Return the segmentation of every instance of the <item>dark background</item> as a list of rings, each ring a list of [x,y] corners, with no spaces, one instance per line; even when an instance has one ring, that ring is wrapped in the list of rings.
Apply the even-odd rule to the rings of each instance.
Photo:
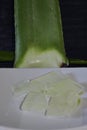
[[[62,19],[63,28],[64,38],[65,45],[67,56],[70,60],[71,58],[76,59],[82,59],[87,60],[87,0],[60,0],[60,4]],[[12,0],[0,0],[0,50],[4,50],[13,51],[15,50],[15,43],[14,26],[14,1]],[[13,63],[14,61],[10,62],[0,62],[0,67],[13,67]],[[70,64],[69,67],[81,67],[86,66],[87,68],[87,64],[79,65],[81,64]]]

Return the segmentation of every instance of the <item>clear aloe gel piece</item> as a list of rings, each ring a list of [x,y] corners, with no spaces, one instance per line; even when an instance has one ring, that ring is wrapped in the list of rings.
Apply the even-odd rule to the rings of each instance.
[[[76,93],[83,94],[83,88],[84,90],[83,86],[69,78],[64,78],[66,79],[63,79],[58,82],[56,82],[49,87],[48,85],[47,88],[47,95],[54,96],[58,95],[62,95],[67,94],[64,96],[68,96],[67,95]]]
[[[33,112],[37,114],[37,113],[40,114],[44,115],[47,107],[47,101],[45,95],[42,93],[29,93],[24,100],[23,104],[22,102],[20,109],[21,107],[21,110],[26,111]]]
[[[28,93],[30,91],[37,91],[35,92],[40,91],[38,92],[43,91],[45,91],[43,89],[47,87],[45,86],[49,86],[53,83],[59,81],[64,78],[65,78],[65,74],[64,76],[60,71],[54,72],[56,71],[51,71],[53,72],[49,72],[34,79],[25,81],[21,81],[21,82],[15,85],[14,86],[13,90],[14,89],[13,91],[14,95],[19,96],[25,93]]]
[[[82,101],[82,95],[84,95],[84,87],[79,83],[70,78],[68,74],[65,75],[63,74],[59,71],[54,71],[47,73],[29,81],[22,82],[18,84],[19,85],[15,87],[14,91],[15,95],[19,94],[20,95],[24,95],[22,94],[26,93],[26,95],[22,101],[21,105],[20,107],[22,111],[27,111],[31,112],[38,113],[48,116],[70,116],[72,115],[79,110],[80,107],[81,109]]]
[[[84,92],[83,88],[79,83],[75,82],[72,80],[68,78],[64,79],[63,79],[59,82],[55,82],[57,83],[52,84],[52,86],[45,90],[43,87],[43,91],[38,91],[34,90],[30,92],[24,100],[21,106],[21,109],[24,111],[32,111],[42,113],[44,115],[46,114],[48,116],[69,116],[71,115],[79,109],[81,105],[81,96]],[[47,101],[47,96],[49,97]]]
[[[13,88],[13,92],[14,96],[18,96],[16,97],[21,96],[24,94],[27,94],[29,92],[30,84],[30,80],[26,80],[28,81],[22,81],[18,83],[14,84]]]
[[[69,116],[71,115],[78,110],[81,105],[81,95],[82,95],[84,91],[83,92],[83,88],[81,88],[81,85],[75,82],[70,79],[67,79],[63,80],[60,82],[54,85],[54,87],[48,90],[47,93],[47,94],[51,96],[50,100],[48,104],[47,113],[48,116]]]

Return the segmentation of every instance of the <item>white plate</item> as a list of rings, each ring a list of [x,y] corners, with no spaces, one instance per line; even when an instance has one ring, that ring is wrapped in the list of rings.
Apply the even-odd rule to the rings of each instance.
[[[53,130],[69,128],[77,127],[78,130],[79,126],[81,128],[87,129],[87,125],[86,127],[87,121],[87,115],[83,113],[79,118],[67,119],[57,119],[51,118],[51,119],[43,117],[37,116],[31,114],[25,113],[20,111],[18,107],[18,104],[15,103],[14,100],[12,92],[13,85],[23,80],[29,80],[46,73],[51,71],[54,70],[58,71],[59,69],[0,69],[0,126],[5,126],[4,127],[4,130],[8,128],[28,129],[37,130],[35,129],[42,130],[46,130],[48,129]],[[71,73],[73,74],[69,76],[73,76],[78,82],[83,83],[86,87],[87,83],[87,69],[85,68],[62,68],[64,69],[60,69],[63,73]],[[3,129],[2,127],[0,128]]]

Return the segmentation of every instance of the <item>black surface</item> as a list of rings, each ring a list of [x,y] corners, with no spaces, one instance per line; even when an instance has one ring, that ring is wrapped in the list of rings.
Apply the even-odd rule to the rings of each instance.
[[[87,0],[60,0],[61,10],[62,16],[63,26],[64,34],[65,44],[67,55],[70,58],[74,58],[87,59]]]
[[[13,51],[14,49],[14,16],[13,13],[14,15],[13,0],[0,0],[0,50],[6,50]]]
[[[84,59],[87,60],[87,0],[60,0],[60,5],[62,17],[63,30],[64,34],[65,47],[66,49],[67,57],[70,58]],[[12,0],[0,0],[0,50],[4,50],[13,51],[15,50],[14,26],[14,4],[13,6],[14,1]],[[0,62],[0,67],[13,67],[13,62],[2,62],[1,64]],[[87,65],[81,65],[71,64],[70,66],[74,67],[83,66],[87,66]]]
[[[0,68],[13,68],[13,61],[9,62],[0,62]]]

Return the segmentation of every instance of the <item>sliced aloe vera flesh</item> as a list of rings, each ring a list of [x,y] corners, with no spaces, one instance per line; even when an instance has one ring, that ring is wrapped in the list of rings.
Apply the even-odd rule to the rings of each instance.
[[[21,96],[21,95],[29,93],[30,85],[30,81],[28,80],[26,81],[22,81],[18,83],[13,86],[13,94],[16,96]]]
[[[81,105],[81,95],[82,95],[84,91],[80,84],[79,84],[75,82],[70,79],[67,79],[60,81],[60,83],[55,84],[53,88],[49,89],[48,88],[47,94],[51,96],[50,100],[48,104],[47,113],[47,115],[52,116],[69,116],[71,115],[78,110],[78,109]]]
[[[26,111],[33,112],[37,114],[38,113],[44,115],[45,113],[45,111],[47,107],[47,101],[45,95],[41,93],[29,93],[25,99],[24,100],[23,104],[21,106],[21,110]]]
[[[47,95],[53,96],[58,95],[65,96],[65,97],[69,95],[70,94],[75,94],[75,93],[79,94],[77,93],[82,94],[83,92],[83,88],[81,84],[80,86],[80,84],[76,82],[71,79],[67,78],[61,80],[58,82],[53,83],[55,84],[51,84],[50,88],[48,85],[47,88]]]
[[[75,95],[71,96],[73,97],[68,96],[68,100],[65,96],[61,97],[63,96],[55,96],[51,98],[49,104],[48,103],[47,114],[49,116],[64,116],[62,117],[67,116],[69,116],[73,114],[75,112],[76,112],[78,107],[79,107],[81,100],[79,95],[77,94]]]
[[[48,87],[46,90],[43,85],[40,90],[39,88],[41,86],[36,86],[39,90],[35,89],[35,87],[34,85],[34,89],[32,85],[32,91],[30,91],[30,92],[24,100],[22,105],[21,108],[22,110],[27,111],[33,111],[38,113],[38,112],[43,114],[44,115],[46,114],[48,116],[69,116],[71,115],[79,109],[81,105],[81,96],[84,92],[84,90],[82,86],[78,83],[68,78],[64,79],[63,79],[60,81],[52,84],[50,88],[49,84],[48,83]],[[48,100],[47,98],[48,96]]]
[[[31,82],[35,81],[33,82],[38,81],[39,81],[45,84],[49,84],[57,82],[67,77],[68,76],[66,76],[59,71],[55,72],[57,71],[52,71],[50,72],[49,72],[43,75],[38,77],[31,81]]]
[[[50,72],[46,74],[40,76],[30,81],[29,80],[27,81],[22,81],[19,83],[15,85],[14,86],[14,94],[17,96],[19,96],[23,94],[24,93],[28,93],[29,91],[38,92],[44,92],[44,91],[46,88],[51,86],[53,82],[54,83],[57,82],[65,78],[65,76],[59,71],[55,72],[54,71]]]
[[[82,105],[81,101],[82,102],[81,98],[84,92],[84,87],[82,85],[75,81],[69,78],[69,77],[67,74],[66,76],[64,75],[59,71],[55,72],[53,71],[51,72],[50,72],[34,79],[27,83],[26,85],[26,81],[24,84],[18,85],[21,87],[17,88],[16,87],[15,93],[21,93],[26,92],[27,94],[27,95],[22,102],[21,106],[21,110],[23,111],[27,111],[37,113],[39,113],[43,115],[52,116],[69,116],[76,112],[81,106]]]

